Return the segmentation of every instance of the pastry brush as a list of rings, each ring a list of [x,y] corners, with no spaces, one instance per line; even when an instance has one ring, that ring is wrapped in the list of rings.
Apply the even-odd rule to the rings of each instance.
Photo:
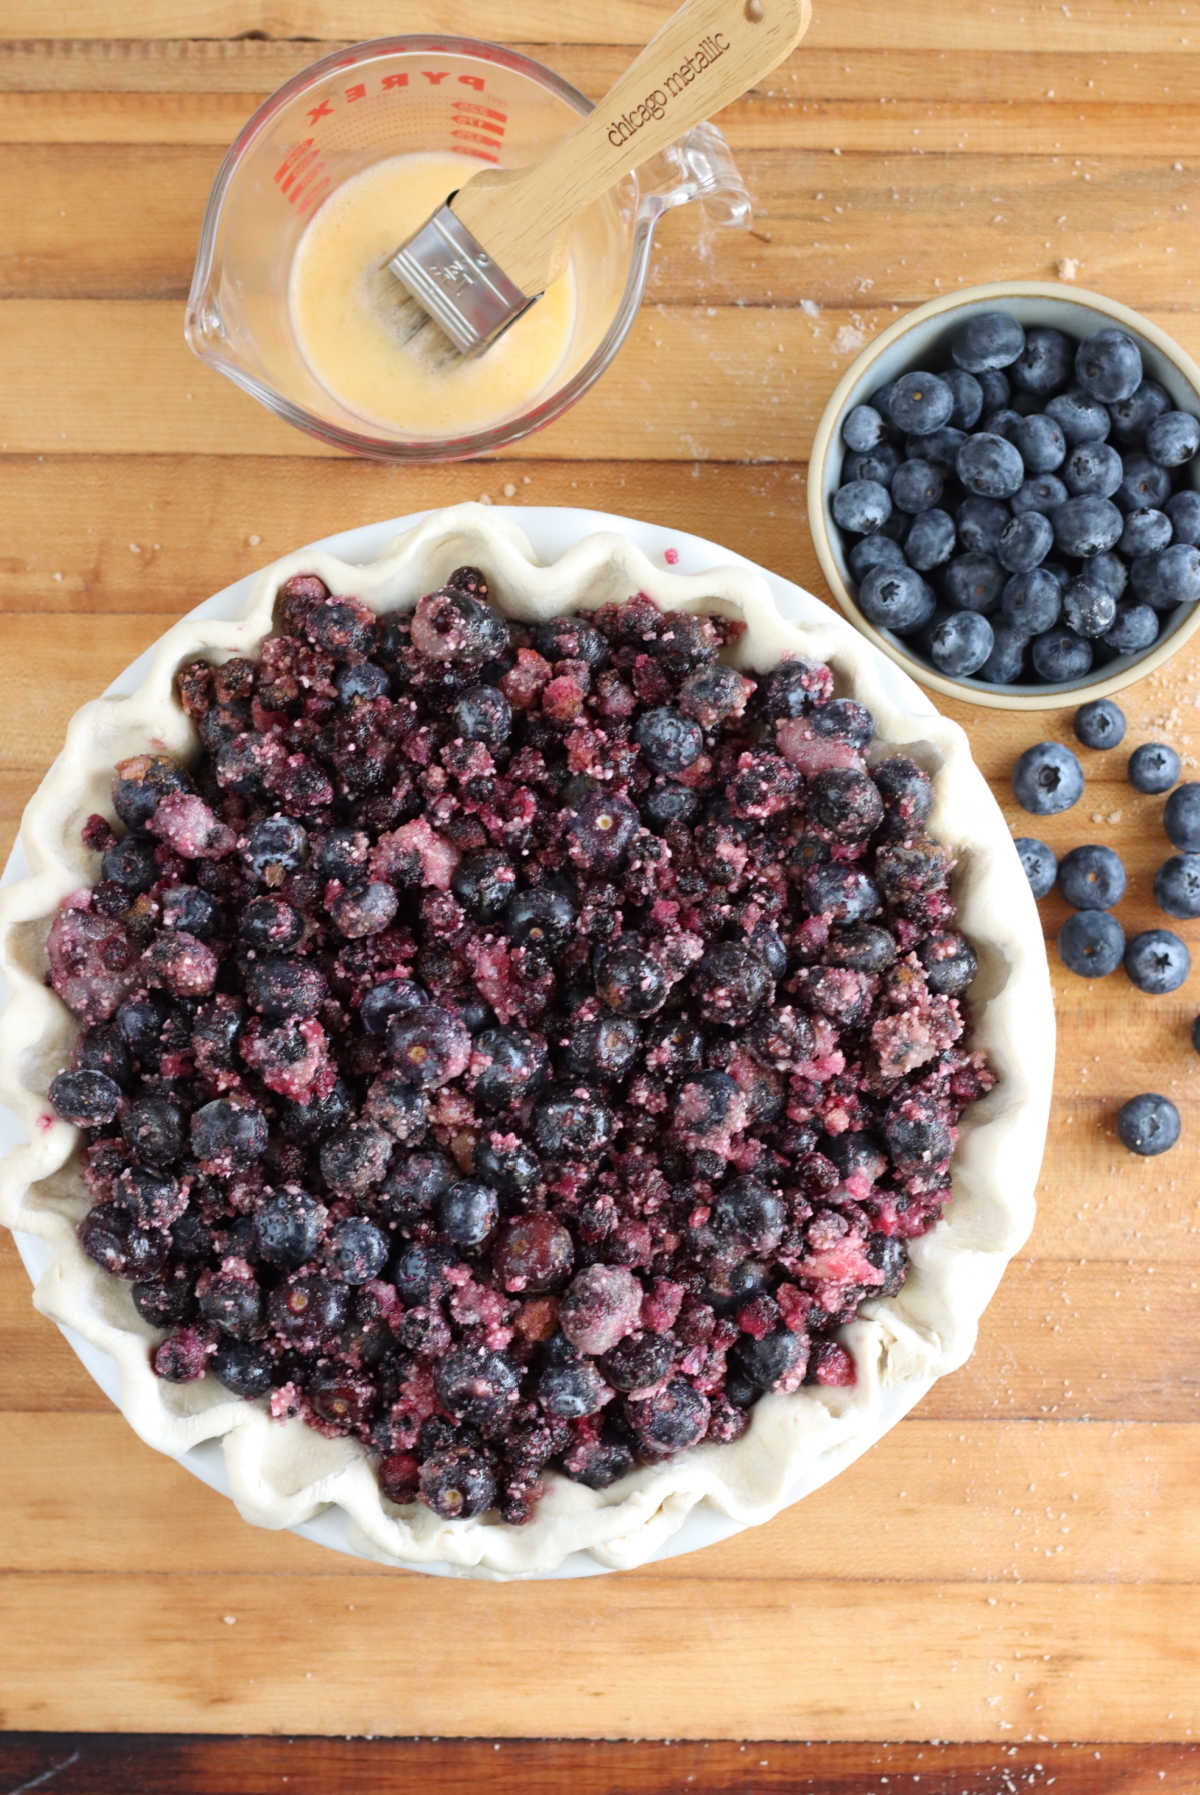
[[[467,357],[488,347],[565,271],[573,225],[591,203],[697,123],[734,101],[781,62],[803,36],[811,18],[811,0],[685,0],[581,126],[535,162],[519,168],[486,169],[465,182],[384,264],[409,297],[400,302],[394,327],[404,343],[420,335],[424,346]]]

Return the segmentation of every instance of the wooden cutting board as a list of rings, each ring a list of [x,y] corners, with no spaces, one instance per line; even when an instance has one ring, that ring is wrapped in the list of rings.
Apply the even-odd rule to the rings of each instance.
[[[0,1725],[41,1732],[275,1733],[792,1741],[743,1754],[598,1758],[548,1747],[396,1758],[388,1778],[596,1787],[812,1787],[841,1791],[1194,1790],[1200,1779],[1200,1502],[1200,1065],[1188,1042],[1200,971],[1172,998],[1140,997],[1119,974],[1093,986],[1054,969],[1062,1044],[1037,1230],[986,1316],[976,1357],[841,1480],[772,1524],[691,1559],[582,1584],[462,1586],[344,1562],[290,1536],[250,1531],[221,1499],[137,1442],[30,1302],[12,1246],[0,1246]],[[334,42],[405,30],[498,31],[480,0],[442,0],[434,13],[403,0],[159,0],[6,0],[0,27],[0,851],[73,711],[199,598],[302,541],[375,518],[463,499],[605,507],[702,533],[822,591],[804,523],[804,463],[815,422],[843,366],[898,311],[968,281],[1063,274],[1143,309],[1200,355],[1200,5],[1194,0],[1004,0],[965,8],[953,0],[841,0],[821,6],[804,50],[721,121],[757,201],[754,231],[696,242],[686,215],[665,228],[648,301],[617,364],[574,412],[503,460],[405,473],[337,458],[290,431],[187,355],[180,320],[202,206],[223,148],[260,97]],[[1024,719],[952,706],[1013,821],[1063,847],[1099,839],[1119,848],[1131,873],[1126,928],[1151,924],[1150,877],[1168,850],[1155,801],[1123,782],[1123,754],[1089,755],[1083,802],[1039,830],[1012,807],[1006,777],[1021,748],[1069,732],[1069,712]],[[503,29],[589,93],[600,93],[665,11],[657,0],[511,0]],[[1200,663],[1192,652],[1128,695],[1129,741],[1169,739],[1196,768]],[[121,1787],[111,1750],[61,1739],[0,1743],[3,1786]],[[251,1761],[147,1746],[125,1760],[124,1787],[259,1787]],[[1111,1132],[1115,1104],[1141,1088],[1170,1093],[1183,1113],[1183,1143],[1159,1162],[1130,1159]],[[309,1753],[292,1785],[396,1786],[365,1760]]]

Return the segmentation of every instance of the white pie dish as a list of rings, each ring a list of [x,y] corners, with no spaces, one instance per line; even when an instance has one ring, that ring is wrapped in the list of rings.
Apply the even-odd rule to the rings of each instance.
[[[415,1568],[487,1576],[586,1575],[696,1548],[768,1518],[845,1468],[972,1350],[979,1319],[1009,1259],[1028,1234],[1049,1106],[1054,1021],[1040,923],[1007,828],[957,726],[939,718],[918,688],[817,599],[705,541],[625,519],[574,511],[465,508],[370,526],[303,549],[220,594],[179,623],[114,686],[122,701],[97,700],[72,723],[65,749],[27,811],[21,842],[31,871],[0,896],[0,961],[15,996],[0,1032],[0,1092],[14,1109],[16,1150],[0,1165],[0,1218],[18,1231],[41,1310],[69,1329],[73,1346],[140,1435],[231,1496],[254,1523],[294,1527],[323,1544]],[[324,1440],[299,1423],[279,1424],[209,1381],[166,1386],[149,1371],[146,1329],[121,1285],[84,1259],[71,1225],[85,1205],[68,1165],[75,1131],[45,1117],[44,1092],[74,1034],[75,1022],[40,982],[42,936],[57,901],[90,877],[90,859],[77,844],[81,817],[105,805],[112,762],[156,737],[170,749],[185,747],[189,726],[169,696],[172,669],[200,649],[249,651],[265,631],[270,595],[289,572],[314,569],[335,589],[389,602],[411,602],[462,561],[484,567],[503,609],[548,605],[559,611],[644,590],[665,604],[721,599],[747,616],[742,658],[764,668],[787,649],[830,661],[840,686],[875,710],[882,742],[904,746],[938,775],[931,832],[960,853],[960,921],[981,955],[972,1044],[986,1049],[1000,1078],[995,1090],[966,1113],[954,1165],[954,1198],[942,1223],[913,1248],[913,1273],[898,1297],[873,1303],[845,1334],[860,1368],[856,1387],[764,1398],[743,1441],[698,1450],[597,1493],[556,1478],[532,1525],[517,1530],[496,1522],[449,1523],[384,1504],[366,1458],[353,1442]],[[663,570],[665,549],[677,550],[677,566]]]

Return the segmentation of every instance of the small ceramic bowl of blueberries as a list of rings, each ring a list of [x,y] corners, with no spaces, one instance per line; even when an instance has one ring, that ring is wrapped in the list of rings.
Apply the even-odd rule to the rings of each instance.
[[[830,401],[815,437],[809,477],[809,521],[823,571],[839,604],[856,626],[916,679],[944,693],[991,706],[1032,709],[1061,705],[1076,693],[1100,698],[1145,675],[1180,648],[1200,622],[1200,368],[1159,328],[1119,303],[1057,283],[1017,283],[974,287],[925,305],[888,328],[850,367]]]

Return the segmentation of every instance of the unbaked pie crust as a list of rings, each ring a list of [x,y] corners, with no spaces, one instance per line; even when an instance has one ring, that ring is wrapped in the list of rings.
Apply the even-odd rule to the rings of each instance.
[[[765,1521],[817,1480],[814,1470],[846,1463],[883,1431],[897,1391],[923,1389],[964,1362],[1005,1266],[1029,1234],[1051,1091],[1055,1028],[1040,922],[1007,827],[958,726],[934,714],[905,714],[888,695],[878,654],[832,610],[803,626],[782,619],[760,574],[728,564],[694,576],[665,571],[619,534],[589,534],[551,564],[541,565],[517,525],[475,504],[431,514],[364,567],[305,549],[262,570],[240,621],[183,620],[161,637],[143,685],[127,697],[92,701],[72,719],[62,752],[27,808],[21,833],[30,875],[0,894],[0,961],[11,991],[0,1022],[0,1094],[29,1137],[0,1164],[0,1221],[43,1239],[52,1258],[33,1296],[36,1307],[112,1356],[119,1370],[121,1411],[145,1441],[173,1457],[211,1438],[223,1447],[232,1496],[246,1520],[271,1528],[292,1527],[334,1503],[346,1511],[350,1543],[367,1555],[397,1564],[444,1564],[483,1577],[552,1573],[578,1551],[611,1568],[640,1565],[660,1551],[700,1503],[745,1526]],[[902,747],[937,777],[929,832],[958,855],[955,889],[960,924],[979,954],[970,1045],[985,1051],[997,1076],[996,1088],[966,1111],[952,1165],[953,1196],[938,1226],[911,1245],[911,1271],[898,1296],[869,1302],[841,1336],[859,1368],[856,1385],[764,1397],[739,1442],[703,1446],[595,1492],[554,1473],[529,1525],[514,1528],[493,1516],[448,1523],[418,1504],[399,1508],[382,1497],[370,1459],[356,1440],[323,1438],[300,1421],[272,1421],[264,1405],[234,1398],[213,1378],[173,1385],[152,1374],[147,1347],[157,1336],[133,1308],[128,1287],[83,1255],[74,1227],[89,1205],[75,1164],[76,1129],[50,1116],[44,1093],[73,1048],[78,1023],[45,983],[45,934],[61,900],[95,878],[95,860],[79,839],[87,815],[111,812],[110,777],[115,762],[151,747],[185,758],[196,748],[193,730],[172,692],[174,671],[192,656],[252,655],[271,627],[274,595],[288,575],[314,571],[336,595],[355,595],[379,611],[408,608],[464,563],[485,571],[498,609],[521,619],[541,618],[647,593],[663,608],[723,612],[747,623],[731,658],[760,673],[792,653],[828,662],[840,692],[868,705],[877,719],[879,751]]]

